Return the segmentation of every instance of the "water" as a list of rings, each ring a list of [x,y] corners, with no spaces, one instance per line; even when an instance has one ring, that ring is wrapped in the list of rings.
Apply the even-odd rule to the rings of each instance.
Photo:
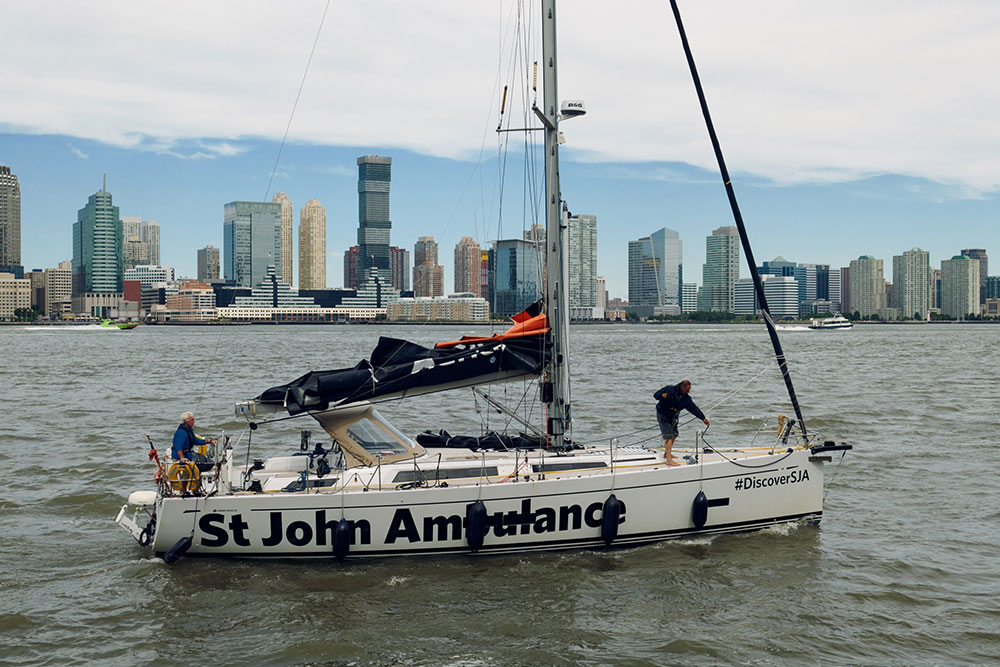
[[[365,327],[140,328],[130,333],[93,329],[0,327],[0,662],[27,664],[193,664],[207,661],[272,665],[359,662],[426,664],[624,663],[689,664],[976,664],[1000,662],[1000,512],[997,508],[998,327],[985,325],[864,326],[841,332],[785,332],[782,339],[809,426],[857,448],[828,469],[828,494],[822,526],[789,526],[753,534],[683,540],[623,551],[328,563],[185,559],[173,567],[151,558],[111,521],[130,490],[151,487],[145,433],[164,451],[182,410],[194,410],[202,434],[242,433],[231,404],[313,369],[351,366],[374,346],[378,329]],[[691,378],[693,399],[710,412],[712,444],[746,441],[766,415],[791,414],[761,326],[661,326],[621,325],[572,328],[576,438],[599,441],[655,424],[651,392],[665,384]],[[391,403],[385,411],[411,434],[430,427],[471,434],[481,424],[468,391]],[[266,456],[296,445],[304,419],[257,431],[253,447]],[[382,333],[427,343],[477,331],[466,327],[385,328]],[[682,428],[678,447],[692,443],[695,423]],[[516,401],[525,388],[518,382],[500,390]],[[762,375],[719,406],[713,404],[763,371]]]

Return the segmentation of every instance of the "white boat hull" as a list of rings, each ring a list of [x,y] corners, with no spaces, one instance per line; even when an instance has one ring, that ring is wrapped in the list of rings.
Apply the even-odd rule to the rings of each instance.
[[[639,470],[546,479],[488,484],[362,492],[312,493],[268,493],[159,498],[156,503],[157,522],[148,546],[160,555],[185,538],[192,538],[186,555],[299,558],[333,558],[334,527],[342,517],[350,523],[353,535],[347,558],[470,553],[465,524],[467,506],[481,499],[486,506],[488,528],[479,554],[603,547],[602,510],[612,492],[623,505],[614,546],[635,545],[694,534],[746,531],[797,520],[818,521],[822,513],[823,461],[803,449],[743,459],[677,467],[645,466]],[[691,505],[700,490],[709,500],[707,521],[700,529],[694,525]],[[122,512],[117,520],[136,537],[138,526]]]

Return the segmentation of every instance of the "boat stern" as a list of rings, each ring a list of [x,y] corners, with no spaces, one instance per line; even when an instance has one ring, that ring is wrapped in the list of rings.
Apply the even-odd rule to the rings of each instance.
[[[142,546],[147,546],[151,543],[155,526],[155,509],[159,499],[157,491],[137,491],[130,494],[127,501],[121,508],[114,522],[127,532]]]

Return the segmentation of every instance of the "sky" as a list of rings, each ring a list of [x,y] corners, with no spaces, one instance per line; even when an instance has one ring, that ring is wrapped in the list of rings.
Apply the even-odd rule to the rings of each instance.
[[[393,157],[391,200],[392,244],[411,249],[418,236],[434,235],[450,290],[454,246],[463,235],[485,242],[517,236],[536,219],[542,178],[537,134],[495,133],[495,129],[529,127],[531,63],[540,58],[537,2],[326,2],[55,2],[7,5],[0,26],[0,162],[18,174],[22,198],[22,262],[27,269],[51,267],[71,256],[71,223],[104,179],[121,213],[161,223],[161,262],[193,277],[198,247],[222,244],[223,205],[234,200],[269,201],[277,190],[290,195],[296,212],[313,197],[327,208],[328,287],[342,286],[342,252],[357,241],[357,156],[375,154]],[[1000,3],[904,1],[808,3],[792,0],[681,1],[682,15],[758,263],[776,257],[842,266],[863,253],[882,258],[891,280],[891,257],[915,246],[929,251],[934,265],[966,248],[1000,249],[1000,87],[993,85],[1000,56]],[[612,296],[627,297],[627,243],[665,226],[679,231],[684,247],[684,281],[700,283],[707,234],[733,222],[667,1],[559,3],[559,98],[585,100],[588,115],[562,123],[561,192],[571,211],[598,217],[598,268]],[[499,114],[503,86],[509,86],[504,118]]]

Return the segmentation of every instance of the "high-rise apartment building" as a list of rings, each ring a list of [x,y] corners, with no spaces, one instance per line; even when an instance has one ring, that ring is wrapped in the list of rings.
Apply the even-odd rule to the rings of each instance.
[[[459,293],[470,293],[476,296],[481,296],[481,247],[472,237],[464,236],[456,245],[454,251],[454,292]]]
[[[284,279],[279,273],[282,266],[281,219],[281,205],[273,202],[258,202],[234,201],[224,205],[224,277],[227,283],[240,287],[253,287],[262,282],[267,274],[267,266],[274,266],[277,278]]]
[[[155,219],[141,222],[140,229],[140,238],[141,242],[146,244],[148,264],[153,265],[161,265],[160,240],[160,225]]]
[[[360,254],[360,247],[356,245],[351,247],[344,252],[343,268],[344,272],[344,289],[358,289],[358,266]]]
[[[980,313],[979,291],[980,271],[980,260],[971,258],[963,254],[941,262],[941,311],[943,315],[959,319]]]
[[[678,232],[664,227],[649,236],[628,243],[628,300],[630,305],[637,306],[648,305],[680,311],[681,301],[681,288],[683,275],[682,262],[682,244]]]
[[[122,289],[123,259],[123,228],[119,208],[113,205],[112,194],[103,189],[90,196],[87,205],[78,211],[78,220],[73,225],[73,287],[74,297],[86,293],[120,293]]]
[[[219,249],[211,245],[207,245],[197,251],[197,281],[204,282],[218,280],[220,276],[220,256]]]
[[[491,242],[493,246],[489,252],[489,290],[492,300],[491,309],[496,314],[506,316],[516,315],[538,299],[541,292],[541,282],[540,275],[542,263],[539,256],[541,249],[533,242],[520,239],[508,239]]]
[[[370,267],[377,267],[382,283],[391,283],[391,273],[389,250],[391,224],[390,217],[390,202],[391,158],[371,155],[359,157],[357,161],[359,172],[358,190],[359,194],[359,224],[358,235],[359,255],[357,276],[359,286],[368,280]]]
[[[980,304],[985,304],[985,285],[988,274],[988,257],[985,249],[962,249],[961,254],[980,261]]]
[[[931,306],[929,253],[916,247],[893,257],[893,306],[899,309],[901,315],[906,318],[915,317],[923,320]]]
[[[840,267],[840,309],[842,313],[853,313],[850,302],[850,267]]]
[[[703,267],[703,277],[698,306],[699,311],[733,312],[735,283],[739,279],[740,269],[740,241],[737,228],[733,226],[724,226],[715,230],[706,239],[706,261]]]
[[[299,236],[299,272],[298,285],[299,289],[326,289],[326,210],[317,199],[313,199],[308,201],[300,211]]]
[[[853,312],[858,312],[862,318],[878,314],[885,306],[885,285],[883,260],[864,255],[850,262],[850,294],[849,303]]]
[[[21,263],[21,196],[17,175],[13,173],[9,166],[0,165],[0,271],[11,272],[19,279],[23,277],[23,267]]]
[[[293,220],[294,214],[292,202],[284,192],[277,192],[271,202],[280,204],[281,210],[280,236],[281,240],[282,264],[280,268],[280,275],[286,283],[291,284],[293,275]],[[325,264],[325,226],[324,228],[324,260]],[[301,288],[302,275],[300,271],[299,279]],[[300,243],[301,245],[301,219],[300,217]],[[300,262],[302,257],[300,245]],[[325,285],[325,273],[324,275],[324,287]]]
[[[389,251],[391,274],[391,282],[393,289],[401,292],[410,290],[410,251],[396,246],[390,246]]]
[[[137,265],[158,265],[160,261],[160,227],[157,221],[143,221],[140,216],[122,216],[123,234],[123,265],[124,269],[132,268]]]
[[[414,249],[413,289],[415,297],[435,297],[444,295],[444,278],[443,267],[438,264],[438,245],[431,236],[419,237]]]
[[[597,304],[597,217],[593,215],[568,215],[567,219],[569,304],[571,308],[595,308]]]
[[[606,311],[608,303],[608,295],[606,285],[606,278],[603,276],[597,276],[596,280],[597,302],[596,308],[602,312]]]

